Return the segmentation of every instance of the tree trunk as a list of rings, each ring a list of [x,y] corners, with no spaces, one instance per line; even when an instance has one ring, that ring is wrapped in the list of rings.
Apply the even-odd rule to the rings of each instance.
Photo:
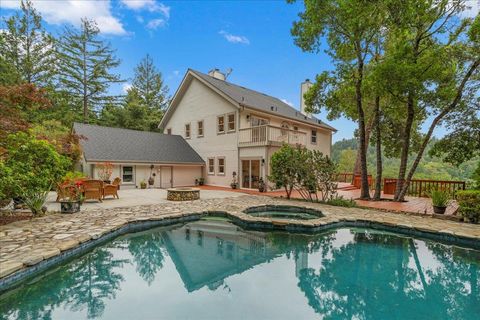
[[[396,185],[396,189],[394,197],[394,201],[404,201],[400,197],[400,193],[404,186],[405,177],[407,168],[408,159],[410,148],[411,129],[412,129],[415,114],[414,105],[414,98],[412,93],[410,92],[407,99],[407,116],[404,129],[402,135],[402,145],[400,163]]]
[[[83,45],[83,95],[83,122],[87,124],[88,114],[88,98],[87,93],[88,95],[87,88],[87,77],[86,56],[86,43],[84,40]]]
[[[375,102],[375,122],[376,144],[376,182],[375,187],[374,200],[380,200],[381,196],[382,174],[383,166],[382,161],[381,138],[381,126],[380,128],[381,121],[380,116],[381,118],[380,107],[380,97],[376,95]]]
[[[365,131],[366,129],[365,136],[366,146],[366,150],[368,150],[370,135],[371,137],[371,132],[373,125],[373,118],[370,118],[366,125]],[[357,147],[357,153],[355,163],[353,170],[354,175],[357,175],[361,174],[360,157],[360,149],[361,148]],[[359,146],[359,141],[358,144]],[[352,180],[353,182],[353,177]]]
[[[365,116],[363,108],[362,99],[362,93],[363,67],[364,67],[362,55],[360,51],[360,45],[361,44],[357,43],[357,58],[358,62],[357,75],[357,79],[355,83],[356,99],[356,103],[358,115],[359,142],[360,156],[361,178],[361,190],[360,199],[370,199],[368,180],[367,164],[366,159],[366,141],[365,120]]]

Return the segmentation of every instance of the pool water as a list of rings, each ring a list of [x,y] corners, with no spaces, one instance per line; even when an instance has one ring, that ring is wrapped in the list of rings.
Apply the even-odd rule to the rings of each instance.
[[[368,229],[342,229],[314,235],[248,231],[223,220],[201,220],[184,225],[158,228],[120,237],[45,273],[0,296],[0,319],[259,319],[480,319],[480,252],[430,241],[400,236]]]

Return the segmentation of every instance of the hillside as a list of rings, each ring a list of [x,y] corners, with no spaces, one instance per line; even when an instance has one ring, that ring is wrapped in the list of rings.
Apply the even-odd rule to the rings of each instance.
[[[427,152],[420,163],[414,178],[423,179],[448,180],[458,180],[467,181],[472,175],[480,160],[479,158],[473,159],[464,163],[458,167],[445,163],[439,157],[431,157],[428,152],[435,140],[432,140],[427,148]],[[355,163],[357,143],[356,139],[344,139],[333,144],[332,149],[332,159],[339,163],[339,172],[352,172]],[[399,158],[390,158],[384,157],[383,162],[384,167],[383,176],[395,178],[398,174]],[[368,169],[370,174],[375,174],[375,151],[373,146],[370,146],[367,153]]]

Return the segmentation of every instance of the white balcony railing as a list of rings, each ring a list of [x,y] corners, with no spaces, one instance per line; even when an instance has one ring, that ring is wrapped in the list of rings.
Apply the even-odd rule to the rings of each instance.
[[[241,129],[239,131],[239,146],[243,147],[250,146],[282,145],[284,143],[295,145],[306,145],[307,138],[305,132],[298,131],[267,125]]]

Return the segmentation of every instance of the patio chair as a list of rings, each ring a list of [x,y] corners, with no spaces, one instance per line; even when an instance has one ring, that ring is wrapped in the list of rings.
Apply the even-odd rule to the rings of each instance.
[[[117,179],[116,177],[112,183],[113,184],[108,184],[104,185],[103,190],[103,199],[105,199],[105,197],[110,195],[114,197],[115,198],[119,199],[118,192],[121,180],[118,176]]]
[[[99,180],[84,180],[82,184],[83,188],[84,198],[84,200],[90,200],[88,199],[97,200],[101,202],[102,202],[103,192],[103,181]]]

